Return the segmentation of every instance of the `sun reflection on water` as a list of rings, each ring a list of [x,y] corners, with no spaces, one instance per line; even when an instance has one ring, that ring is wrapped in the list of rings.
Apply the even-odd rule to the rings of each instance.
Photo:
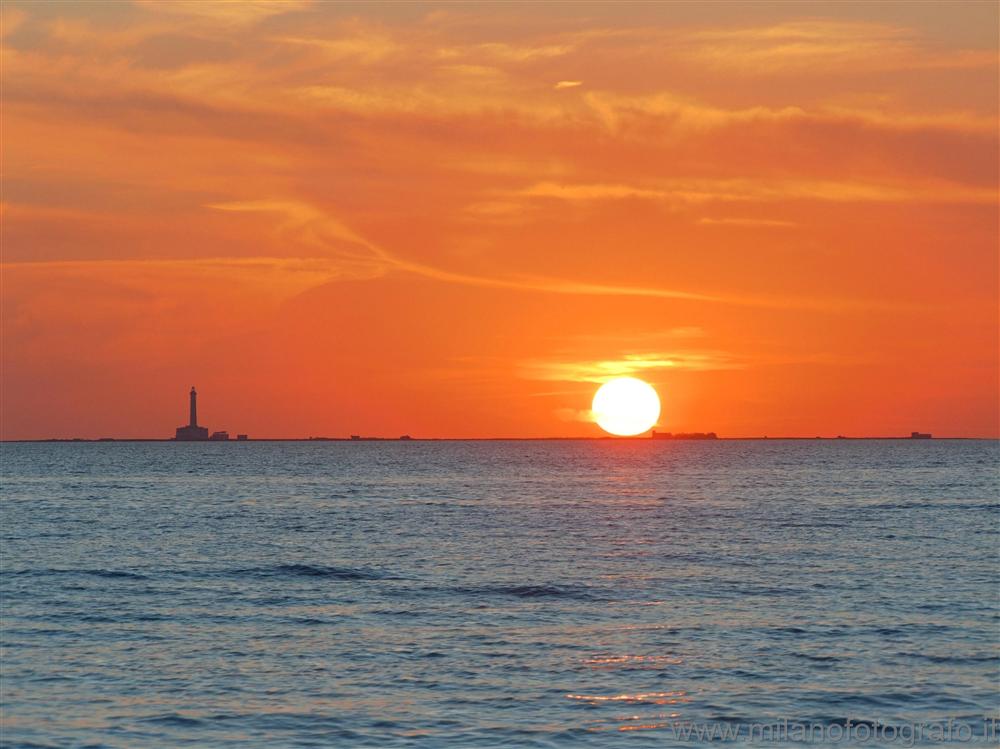
[[[653,692],[648,692],[629,694],[607,695],[589,695],[567,694],[565,698],[598,704],[608,702],[619,702],[663,705],[670,704],[683,704],[691,701],[685,690],[676,690],[675,691]]]
[[[600,655],[585,659],[584,663],[595,668],[613,668],[617,666],[632,666],[640,668],[655,668],[668,665],[679,665],[683,663],[683,659],[677,656],[661,655],[639,655],[623,654],[621,655]]]

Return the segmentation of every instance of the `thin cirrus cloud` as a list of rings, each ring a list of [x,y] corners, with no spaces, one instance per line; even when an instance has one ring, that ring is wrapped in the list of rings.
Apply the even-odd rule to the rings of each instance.
[[[372,65],[405,51],[392,37],[383,33],[362,33],[335,39],[300,37],[283,37],[277,40],[282,44],[315,48],[330,62],[348,62]]]
[[[682,370],[699,372],[741,369],[746,365],[729,353],[717,351],[678,351],[626,354],[617,358],[593,360],[531,360],[522,363],[520,370],[521,376],[530,380],[585,383],[600,383],[616,377],[649,375],[664,370]]]
[[[893,70],[987,68],[997,64],[997,52],[986,50],[945,50],[929,45],[910,29],[881,23],[825,20],[805,20],[753,27],[703,30],[686,35],[686,44],[681,46],[680,55],[708,66],[746,73],[788,74],[815,70],[835,62],[839,70],[889,71]]]
[[[27,261],[2,264],[3,271],[12,280],[30,277],[39,280],[59,274],[79,279],[92,280],[111,278],[135,289],[168,289],[176,295],[186,282],[192,284],[192,293],[201,293],[207,285],[224,284],[226,288],[252,292],[258,300],[280,300],[335,279],[344,280],[370,279],[379,275],[368,266],[351,268],[348,263],[313,257],[300,258],[294,257],[202,257],[181,260],[158,259]]]
[[[569,44],[549,44],[523,45],[495,42],[488,42],[475,45],[469,45],[454,47],[445,47],[436,51],[437,57],[444,59],[475,57],[517,63],[523,63],[532,61],[563,57],[575,51],[575,45]]]
[[[281,109],[289,97],[321,108],[373,116],[407,114],[444,117],[486,112],[499,106],[540,122],[558,122],[563,115],[587,116],[616,131],[629,128],[637,117],[653,117],[669,123],[671,127],[696,131],[738,124],[813,122],[818,125],[857,124],[890,129],[952,129],[987,133],[995,130],[995,117],[960,111],[931,114],[833,106],[755,106],[735,108],[712,105],[669,91],[624,94],[596,87],[578,101],[553,102],[536,95],[525,96],[529,82],[518,63],[574,53],[573,45],[520,46],[489,44],[440,49],[426,34],[408,36],[380,28],[368,28],[354,24],[344,26],[341,34],[332,38],[288,35],[261,39],[265,48],[300,50],[303,60],[293,56],[283,65],[263,69],[236,59],[179,70],[176,75],[141,75],[135,68],[98,69],[84,56],[65,71],[75,77],[99,76],[102,87],[133,85],[185,93],[215,106],[228,100],[263,109]],[[52,29],[62,35],[72,32],[79,43],[85,41],[98,53],[108,45],[127,55],[129,43],[137,43],[136,34],[153,35],[152,29],[109,35],[88,26],[60,24]],[[337,77],[337,84],[304,80],[299,68],[305,63],[330,65],[348,62],[362,67]],[[383,74],[362,75],[363,71],[388,60],[394,65]],[[560,80],[553,86],[558,90],[583,85],[581,80]],[[484,73],[491,76],[487,89],[482,88]],[[286,6],[264,6],[258,13]],[[17,55],[8,63],[18,67]],[[400,81],[399,66],[407,71]]]
[[[203,0],[171,0],[171,2],[159,2],[155,0],[132,0],[135,5],[149,12],[220,23],[225,25],[248,26],[255,24],[269,17],[308,9],[312,4],[311,0],[248,0],[244,2],[207,2]]]
[[[612,285],[525,275],[491,277],[447,270],[400,257],[359,235],[334,218],[311,206],[290,201],[247,201],[210,205],[214,209],[238,212],[261,212],[277,214],[281,219],[277,228],[279,232],[292,234],[301,243],[332,258],[335,262],[364,267],[376,275],[392,270],[412,274],[442,282],[493,288],[546,293],[593,296],[632,296],[732,304],[770,304],[784,305],[784,300],[767,300],[655,287]]]
[[[974,112],[906,112],[825,104],[729,107],[709,104],[693,96],[662,89],[628,94],[597,86],[580,97],[549,99],[540,94],[523,62],[570,55],[620,37],[596,36],[587,43],[523,45],[493,43],[455,47],[442,46],[428,27],[409,33],[356,23],[342,23],[333,37],[285,34],[258,40],[262,48],[271,51],[277,62],[269,67],[241,57],[236,46],[231,57],[169,71],[144,71],[127,63],[136,43],[157,35],[156,18],[162,26],[175,16],[158,5],[145,27],[109,34],[91,24],[52,24],[50,34],[63,36],[72,32],[77,54],[51,56],[40,50],[8,49],[7,66],[13,79],[30,81],[31,100],[43,99],[48,89],[53,100],[70,93],[74,99],[97,86],[103,105],[113,102],[112,92],[142,96],[129,107],[140,108],[157,91],[216,109],[227,106],[249,111],[278,112],[294,119],[296,106],[382,118],[404,115],[446,118],[503,111],[517,114],[527,125],[563,128],[567,121],[599,124],[619,134],[637,137],[636,124],[651,118],[676,134],[698,134],[709,128],[810,123],[822,128],[854,126],[883,129],[948,130],[989,134],[995,132],[996,117]],[[281,12],[294,19],[294,5],[265,4],[243,14],[251,16]],[[237,4],[178,4],[183,18],[205,5],[210,16],[231,12],[217,9]],[[356,66],[331,77],[310,73],[346,63]],[[575,87],[582,81],[562,79],[553,86],[556,90]],[[28,92],[15,85],[6,93],[10,102]],[[38,74],[39,69],[63,71],[61,80]],[[95,64],[102,54],[114,57]]]
[[[685,180],[676,179],[661,181],[648,187],[622,184],[572,184],[542,182],[513,191],[512,195],[527,198],[549,198],[568,201],[585,201],[633,198],[687,203],[756,201],[809,200],[844,202],[909,202],[995,204],[998,193],[991,187],[977,187],[939,181],[922,183],[886,184],[826,180],[698,179]]]
[[[681,300],[692,302],[770,308],[847,309],[856,306],[875,308],[885,305],[876,301],[806,297],[759,296],[705,292],[638,285],[618,285],[523,274],[487,276],[449,270],[398,256],[360,235],[332,216],[308,204],[287,200],[259,200],[212,204],[208,208],[226,212],[267,214],[279,217],[273,229],[279,239],[293,242],[309,254],[296,257],[200,258],[185,260],[144,259],[114,260],[67,260],[4,263],[3,268],[14,271],[45,270],[83,276],[114,271],[132,282],[149,282],[161,273],[177,279],[187,276],[210,282],[228,275],[229,283],[251,289],[267,288],[267,297],[280,299],[322,284],[340,280],[376,279],[392,272],[410,274],[445,283],[537,293],[597,297],[626,297]]]
[[[627,297],[680,300],[693,302],[781,309],[788,308],[840,310],[856,308],[876,309],[890,307],[884,301],[842,298],[748,295],[640,285],[623,285],[523,274],[488,276],[450,270],[402,257],[363,237],[347,227],[344,223],[313,206],[292,201],[278,201],[268,200],[215,204],[207,207],[225,211],[275,214],[279,216],[277,231],[334,261],[339,271],[328,280],[353,272],[356,277],[376,277],[392,271],[410,274],[446,283],[519,291],[593,297]]]
[[[995,135],[997,122],[996,115],[957,110],[931,113],[915,112],[897,108],[891,111],[878,108],[857,106],[851,107],[831,102],[810,105],[729,107],[713,106],[695,98],[666,91],[651,92],[640,94],[622,94],[609,91],[593,90],[584,94],[583,100],[606,128],[614,132],[630,132],[645,120],[655,120],[675,133],[701,133],[707,130],[740,126],[773,126],[804,125],[853,128],[861,127],[876,128],[888,131],[949,131]]]

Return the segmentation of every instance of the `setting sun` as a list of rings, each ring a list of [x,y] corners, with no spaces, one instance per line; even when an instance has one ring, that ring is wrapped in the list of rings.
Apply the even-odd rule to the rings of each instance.
[[[595,394],[592,405],[592,410],[595,422],[604,430],[617,436],[632,436],[647,431],[656,424],[660,414],[660,401],[655,389],[647,383],[631,377],[621,377],[607,382],[601,386]]]

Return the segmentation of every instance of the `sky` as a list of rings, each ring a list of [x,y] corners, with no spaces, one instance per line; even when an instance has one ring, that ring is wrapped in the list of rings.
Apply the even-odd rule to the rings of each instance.
[[[661,432],[715,431],[722,436],[870,435],[1000,436],[998,305],[998,7],[995,2],[433,3],[137,2],[2,3],[2,386],[0,436],[7,439],[170,436],[187,418],[187,391],[197,384],[202,424],[258,437],[348,436],[482,437],[599,436],[589,409],[596,387],[611,376],[632,375],[654,384],[662,400]]]

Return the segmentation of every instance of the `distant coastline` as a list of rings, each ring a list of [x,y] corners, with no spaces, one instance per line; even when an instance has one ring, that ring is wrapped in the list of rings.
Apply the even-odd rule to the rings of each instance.
[[[348,437],[253,438],[244,440],[200,441],[206,443],[243,444],[247,442],[310,442],[314,443],[331,442],[361,443],[436,442],[492,442],[503,441],[526,442],[559,441],[642,442],[722,442],[745,441],[884,441],[927,442],[952,441],[999,441],[1000,437],[935,437],[931,439],[914,439],[909,436],[839,436],[835,437],[803,436],[718,437],[710,440],[694,438],[675,438],[668,440],[653,440],[647,435],[632,437],[598,436],[542,437],[410,437],[404,439],[396,437],[363,437],[359,439]],[[77,438],[3,439],[0,443],[145,443],[153,442],[180,443],[185,442],[170,438]]]
[[[52,443],[136,442],[285,442],[426,442],[565,441],[641,441],[658,442],[693,441],[705,442],[726,441],[765,441],[784,440],[805,441],[884,440],[927,441],[946,439],[959,440],[994,440],[1000,437],[936,437],[930,432],[912,431],[909,435],[889,436],[856,436],[838,435],[834,437],[812,436],[773,436],[769,435],[734,437],[720,437],[715,431],[697,432],[661,432],[655,428],[633,436],[619,436],[611,434],[588,436],[504,437],[413,437],[409,434],[393,437],[369,436],[354,434],[344,437],[316,435],[290,438],[252,438],[246,433],[238,433],[235,440],[231,439],[229,431],[224,429],[212,431],[198,421],[198,394],[193,384],[188,394],[188,423],[176,428],[174,438],[120,438],[116,437],[78,438],[5,439],[0,442]]]

